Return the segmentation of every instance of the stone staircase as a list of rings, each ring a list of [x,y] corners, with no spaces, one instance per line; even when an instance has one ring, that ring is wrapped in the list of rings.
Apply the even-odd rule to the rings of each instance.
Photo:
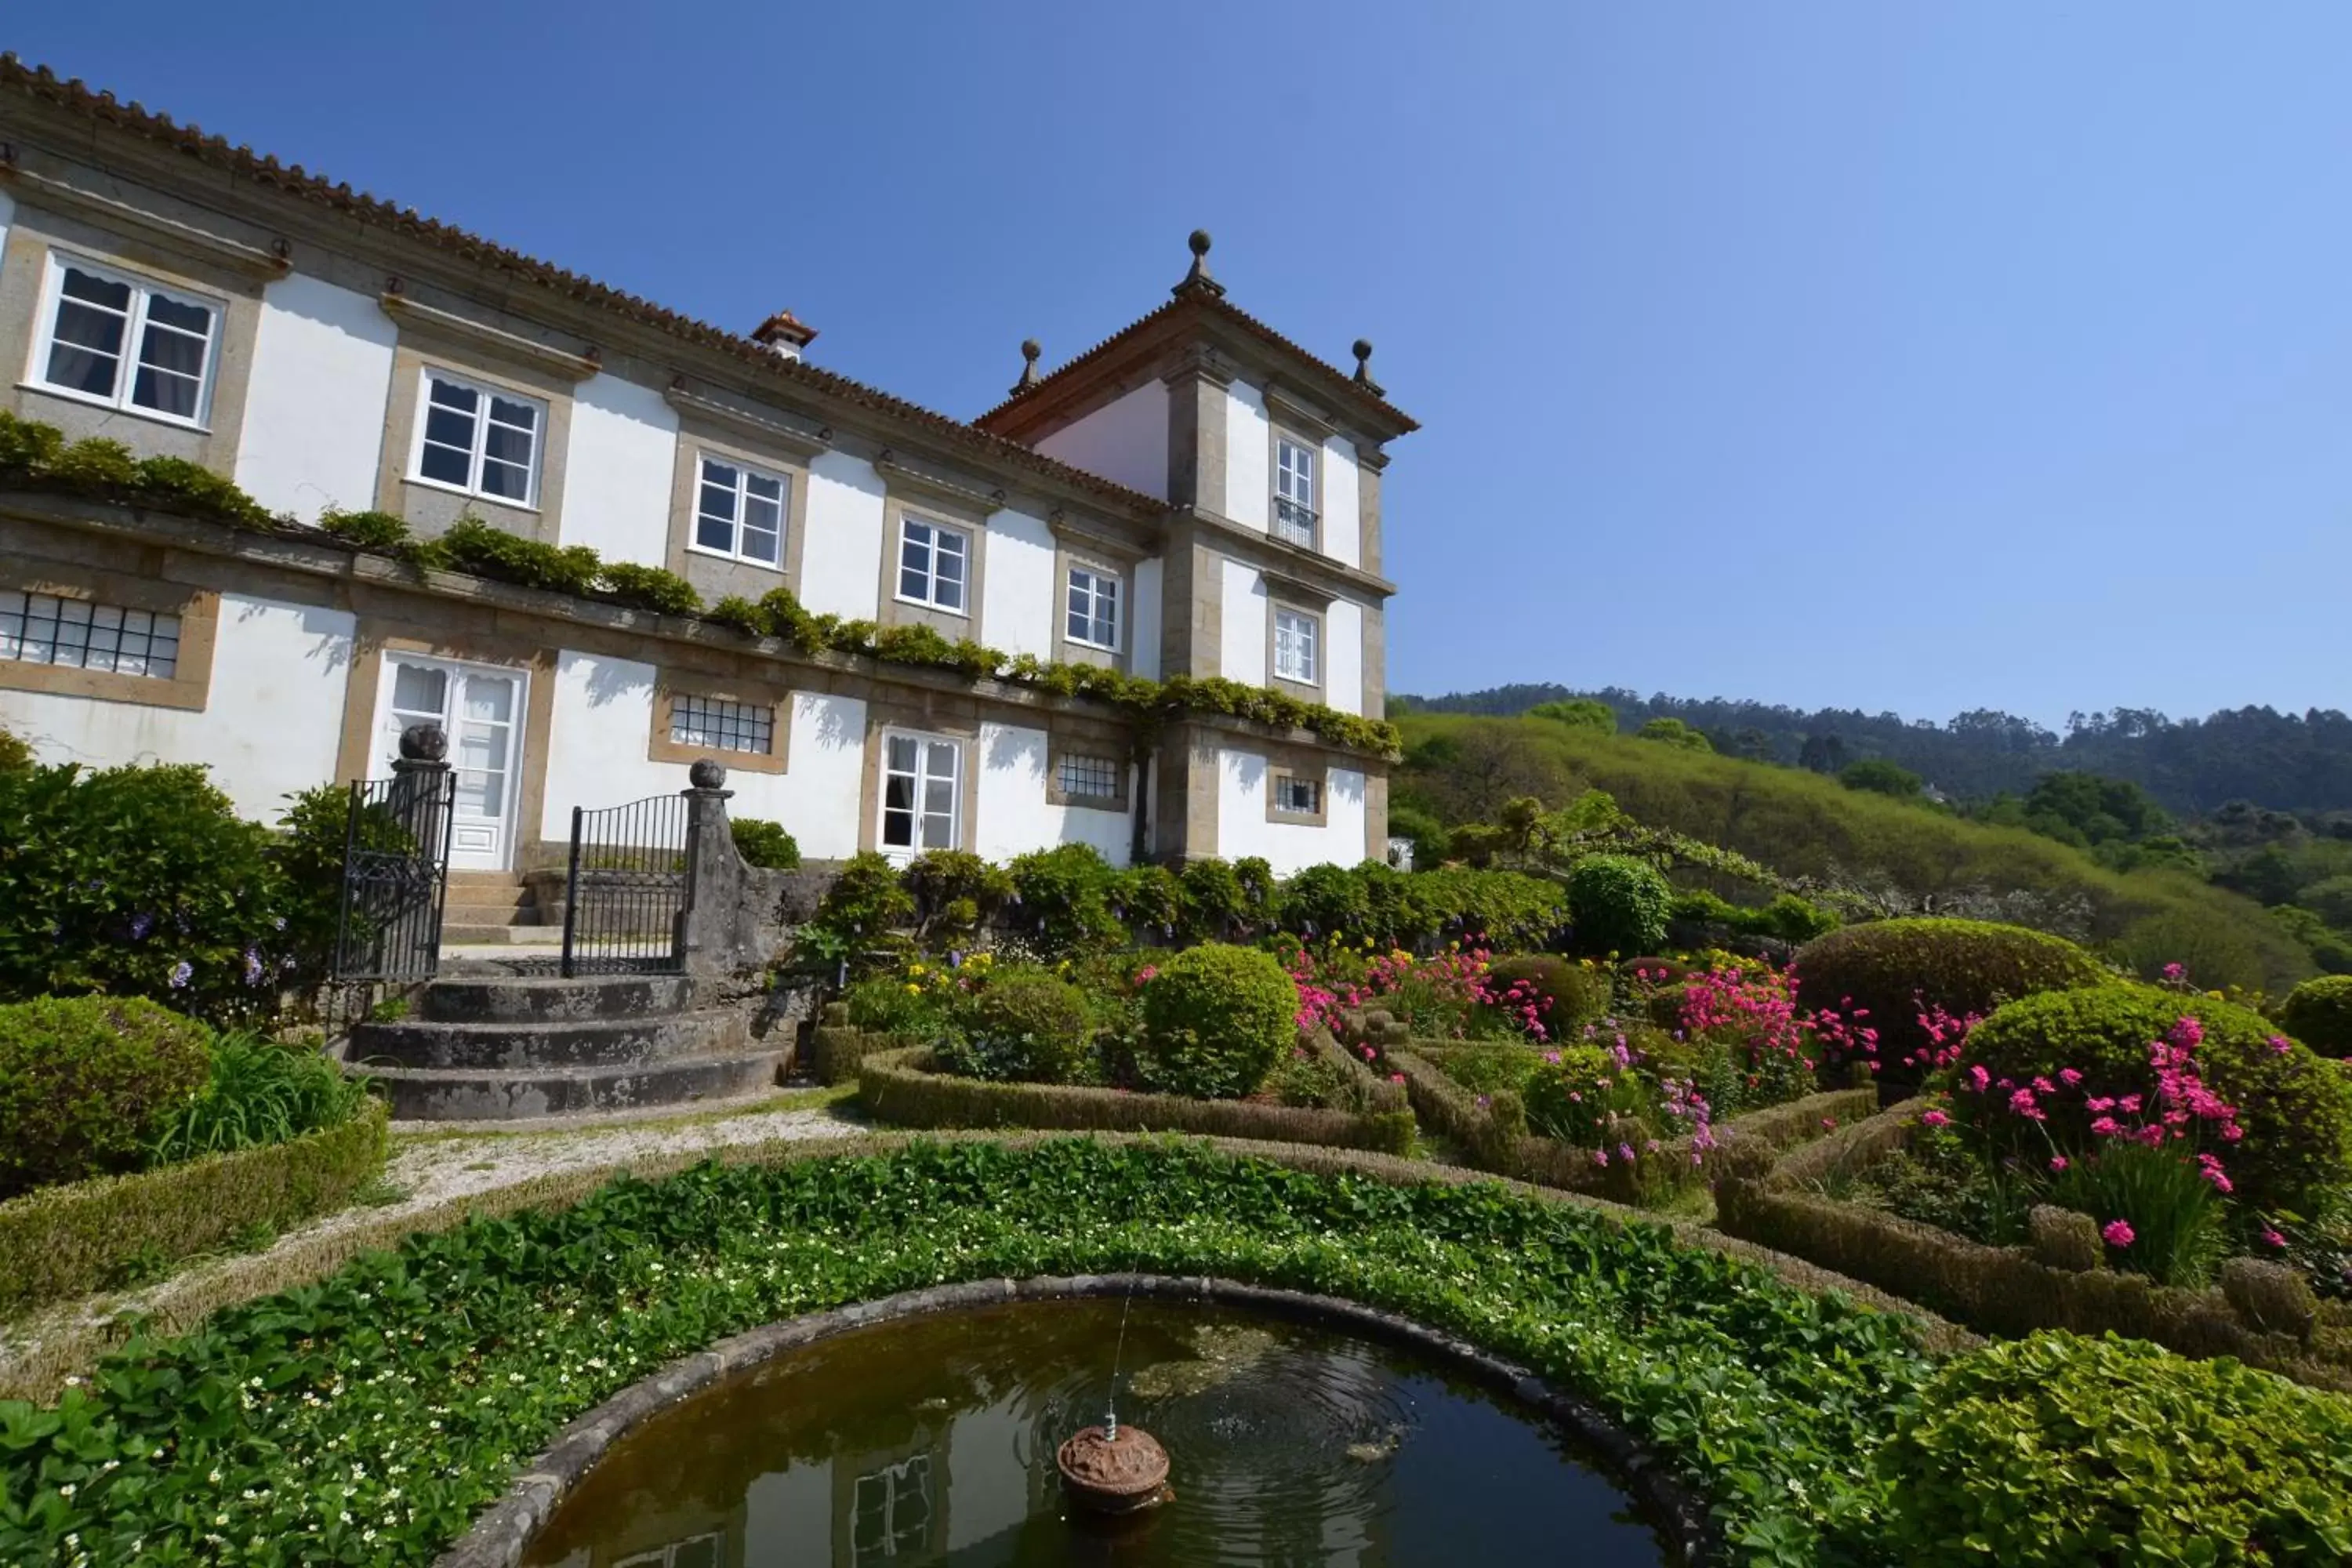
[[[385,1087],[395,1121],[505,1121],[698,1103],[759,1095],[775,1083],[788,1052],[788,1035],[772,1047],[751,1037],[751,1008],[715,1003],[711,985],[683,974],[630,973],[565,979],[523,966],[472,965],[433,981],[417,993],[407,1018],[355,1025],[342,1055],[347,1066],[365,1071]]]
[[[551,923],[524,877],[515,872],[452,870],[448,875],[442,928],[443,947],[497,945],[533,946],[560,944],[562,936],[560,910]]]

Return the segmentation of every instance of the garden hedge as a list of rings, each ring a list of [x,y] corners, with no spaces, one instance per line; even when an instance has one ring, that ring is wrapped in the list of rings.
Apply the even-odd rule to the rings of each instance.
[[[1402,1092],[1390,1084],[1381,1101],[1361,1112],[1286,1106],[1244,1100],[1209,1100],[1078,1086],[988,1081],[935,1071],[929,1047],[868,1052],[858,1065],[859,1098],[864,1110],[879,1121],[913,1128],[1018,1128],[1085,1131],[1164,1131],[1398,1152],[1410,1149],[1416,1123]]]
[[[167,1262],[215,1247],[256,1226],[280,1227],[340,1206],[383,1171],[387,1152],[386,1110],[382,1102],[371,1101],[357,1119],[289,1141],[118,1176],[104,1176],[37,1191],[0,1204],[0,1315],[110,1288],[133,1268]]]
[[[2277,1013],[2279,1025],[2289,1035],[2322,1055],[2340,1058],[2352,1058],[2352,973],[2317,977],[2299,984],[2288,995]]]
[[[1463,1047],[1438,1042],[1414,1042],[1411,1049],[1389,1052],[1387,1060],[1405,1077],[1414,1111],[1428,1126],[1459,1144],[1479,1168],[1547,1187],[1601,1195],[1627,1204],[1654,1203],[1707,1183],[1726,1163],[1745,1158],[1768,1163],[1771,1153],[1820,1137],[1841,1123],[1869,1117],[1877,1105],[1874,1088],[1832,1090],[1738,1116],[1712,1129],[1716,1148],[1693,1160],[1693,1140],[1688,1136],[1663,1142],[1659,1151],[1630,1165],[1613,1160],[1607,1167],[1594,1163],[1593,1151],[1528,1133],[1514,1094],[1478,1097],[1448,1076],[1443,1061]]]
[[[2105,1269],[2075,1272],[2046,1266],[2027,1248],[1987,1246],[1923,1223],[1824,1195],[1823,1187],[1835,1175],[1859,1173],[1906,1141],[1919,1110],[1905,1103],[1849,1126],[1760,1170],[1744,1162],[1732,1162],[1717,1184],[1717,1226],[1726,1232],[1862,1280],[1987,1333],[2018,1337],[2048,1329],[2094,1334],[2110,1331],[2153,1342],[2189,1357],[2230,1356],[2314,1386],[2352,1393],[2352,1305],[2323,1302],[2311,1338],[2265,1330],[2237,1310],[2222,1289],[2167,1288],[2140,1274]]]

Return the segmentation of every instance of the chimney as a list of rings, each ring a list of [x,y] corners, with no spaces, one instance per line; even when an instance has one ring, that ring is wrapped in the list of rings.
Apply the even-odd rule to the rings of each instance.
[[[751,333],[753,340],[761,343],[782,358],[797,362],[803,357],[803,349],[817,335],[817,331],[801,322],[787,310],[780,310],[762,321]]]

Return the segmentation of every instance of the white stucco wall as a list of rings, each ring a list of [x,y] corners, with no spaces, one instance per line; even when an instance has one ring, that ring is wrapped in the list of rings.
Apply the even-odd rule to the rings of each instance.
[[[981,626],[986,645],[1013,654],[1028,653],[1049,660],[1060,652],[1061,618],[1056,612],[1059,595],[1055,575],[1055,542],[1045,521],[1017,511],[1001,509],[989,517],[985,531]]]
[[[4,192],[0,192],[0,250],[4,250],[9,228],[13,221],[14,205],[13,199]]]
[[[1277,876],[1288,877],[1308,867],[1327,863],[1353,866],[1365,859],[1365,776],[1360,770],[1328,769],[1326,784],[1327,825],[1319,826],[1269,822],[1266,818],[1266,759],[1255,753],[1221,748],[1218,854],[1229,859],[1254,855],[1265,858]]]
[[[1350,600],[1335,600],[1325,612],[1324,703],[1343,713],[1357,714],[1361,711],[1363,693],[1363,634],[1362,607]]]
[[[578,386],[572,414],[559,531],[562,543],[587,545],[607,559],[659,567],[666,563],[672,483],[678,448],[677,415],[659,391],[601,372]]]
[[[1361,517],[1356,448],[1351,442],[1337,437],[1325,440],[1321,448],[1318,504],[1320,542],[1325,553],[1350,566],[1361,565]]]
[[[1268,595],[1260,572],[1244,563],[1226,558],[1221,562],[1222,582],[1220,673],[1226,679],[1255,686],[1267,683],[1266,653]]]
[[[1026,852],[1072,841],[1090,844],[1115,865],[1127,865],[1131,846],[1131,827],[1127,812],[1054,805],[1045,797],[1048,737],[1043,730],[983,722],[978,735],[979,771],[975,840],[970,847],[985,858],[1000,862]]]
[[[312,521],[330,505],[354,511],[373,507],[397,329],[373,298],[299,273],[268,284],[260,308],[235,472],[236,481],[266,507]]]
[[[285,805],[285,795],[333,780],[348,676],[353,655],[354,616],[346,612],[223,594],[206,709],[194,711],[0,689],[0,725],[29,742],[41,762],[105,767],[131,763],[201,763],[245,816],[273,823]]]
[[[1169,392],[1165,383],[1154,380],[1129,392],[1035,444],[1040,452],[1144,493],[1165,500],[1167,494]]]
[[[1139,562],[1134,570],[1132,587],[1133,610],[1129,642],[1130,673],[1145,679],[1160,679],[1164,584],[1163,563],[1157,557]]]
[[[807,609],[852,618],[875,618],[884,545],[884,482],[869,463],[845,454],[830,451],[820,454],[810,463],[805,538],[803,542],[799,596]]]
[[[1225,400],[1226,495],[1222,511],[1233,521],[1261,532],[1267,531],[1271,489],[1270,460],[1271,429],[1261,390],[1237,380],[1227,386]]]
[[[688,788],[689,764],[648,759],[656,668],[644,662],[565,650],[559,655],[553,694],[541,837],[568,842],[573,806],[606,807]],[[730,815],[779,821],[792,833],[806,858],[838,858],[856,853],[866,705],[860,700],[802,692],[793,697],[787,772],[780,774],[730,768]]]

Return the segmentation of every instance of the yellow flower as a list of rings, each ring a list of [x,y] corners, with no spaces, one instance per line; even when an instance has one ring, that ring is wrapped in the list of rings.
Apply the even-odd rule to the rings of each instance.
[[[910,983],[904,987],[908,994],[920,994],[922,988],[921,984]]]

